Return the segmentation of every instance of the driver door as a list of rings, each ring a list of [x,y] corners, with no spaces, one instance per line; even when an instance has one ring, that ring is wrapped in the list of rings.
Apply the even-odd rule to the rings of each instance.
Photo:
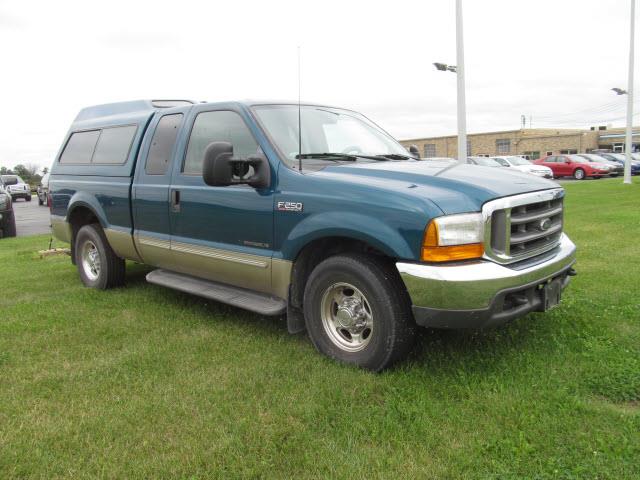
[[[169,195],[172,261],[175,270],[211,280],[269,293],[271,286],[271,262],[273,239],[273,193],[272,188],[258,189],[245,185],[215,187],[205,184],[202,175],[202,167],[205,149],[211,142],[222,141],[231,143],[234,148],[234,157],[243,158],[262,152],[259,145],[240,112],[232,109],[213,108],[208,104],[191,109],[186,129],[191,133],[182,146],[182,161],[176,164],[173,171]]]

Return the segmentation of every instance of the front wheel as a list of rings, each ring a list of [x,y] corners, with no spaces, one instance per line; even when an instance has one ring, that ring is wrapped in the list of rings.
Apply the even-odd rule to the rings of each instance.
[[[415,324],[411,315],[409,298],[401,279],[383,259],[362,255],[353,254],[330,257],[315,268],[309,278],[304,293],[304,311],[306,327],[312,342],[321,353],[343,362],[354,364],[373,371],[380,371],[405,357],[411,350],[415,336]]]
[[[89,288],[106,289],[120,286],[124,284],[125,274],[125,264],[124,260],[116,256],[108,243],[100,225],[96,224],[90,224],[82,227],[77,234],[74,247],[75,260],[82,283]]]
[[[574,171],[573,178],[577,180],[583,180],[585,177],[585,172],[583,169],[579,168],[578,168]]]

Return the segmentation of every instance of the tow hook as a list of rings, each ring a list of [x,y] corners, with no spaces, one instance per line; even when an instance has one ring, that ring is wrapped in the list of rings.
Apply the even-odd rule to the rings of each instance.
[[[570,276],[575,276],[577,275],[577,271],[573,268],[571,268],[567,271],[567,275]]]

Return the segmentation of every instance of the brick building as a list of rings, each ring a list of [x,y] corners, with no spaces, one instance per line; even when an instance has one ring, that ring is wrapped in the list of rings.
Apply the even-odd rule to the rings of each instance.
[[[625,128],[609,128],[601,127],[597,129],[584,130],[576,129],[524,129],[472,134],[467,134],[467,155],[509,155],[520,154],[529,155],[534,159],[547,155],[563,153],[585,153],[600,149],[618,152],[624,151]],[[422,157],[457,157],[457,135],[411,139],[400,141],[405,146],[414,145],[418,146]],[[633,133],[634,151],[640,151],[640,128],[636,128]]]

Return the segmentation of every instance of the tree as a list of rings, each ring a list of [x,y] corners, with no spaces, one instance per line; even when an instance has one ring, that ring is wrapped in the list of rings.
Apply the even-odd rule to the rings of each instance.
[[[13,173],[14,172],[10,169],[7,169],[9,168],[2,166],[4,167],[0,167],[0,175],[12,175]]]
[[[14,167],[13,172],[16,175],[20,176],[27,184],[34,185],[38,185],[42,177],[36,173],[40,168],[34,164],[26,164],[28,165],[19,164]]]

